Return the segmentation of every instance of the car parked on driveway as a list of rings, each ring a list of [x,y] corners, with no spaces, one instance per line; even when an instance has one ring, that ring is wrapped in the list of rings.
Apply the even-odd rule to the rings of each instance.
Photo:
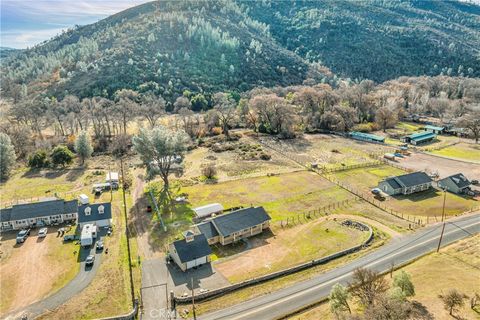
[[[75,240],[75,235],[66,235],[63,237],[63,241],[66,242]]]
[[[23,243],[30,234],[30,228],[22,230],[17,234],[16,240],[17,245],[18,244]]]
[[[95,256],[93,255],[88,255],[85,261],[86,265],[86,266],[90,266],[93,265],[95,260]]]
[[[104,246],[103,240],[100,240],[96,242],[96,250],[100,251],[103,250]]]
[[[45,228],[41,228],[38,233],[38,237],[42,238],[47,236],[48,230],[46,227]]]

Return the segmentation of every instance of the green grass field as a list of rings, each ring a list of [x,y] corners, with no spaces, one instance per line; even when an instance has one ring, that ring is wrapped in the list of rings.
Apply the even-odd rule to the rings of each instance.
[[[480,162],[480,145],[463,143],[460,143],[455,145],[451,146],[438,150],[431,151],[432,154],[440,155],[442,156],[464,160]]]
[[[440,217],[442,213],[443,199],[443,193],[433,188],[427,191],[406,195],[392,197],[388,197],[382,204],[400,213],[411,216],[433,217],[435,216]],[[407,173],[402,170],[386,165],[376,167],[348,170],[335,173],[334,177],[341,182],[350,186],[367,196],[371,196],[370,190],[378,185],[379,181],[387,177]],[[447,193],[445,212],[447,216],[459,214],[475,206],[479,205],[478,201],[451,193]]]
[[[181,192],[188,194],[188,198],[192,208],[216,202],[220,203],[226,208],[242,206],[247,207],[251,205],[256,206],[263,206],[271,216],[272,220],[276,221],[325,206],[331,203],[352,199],[352,195],[325,179],[312,172],[302,171],[272,176],[267,176],[231,181],[215,184],[200,184],[182,188]]]

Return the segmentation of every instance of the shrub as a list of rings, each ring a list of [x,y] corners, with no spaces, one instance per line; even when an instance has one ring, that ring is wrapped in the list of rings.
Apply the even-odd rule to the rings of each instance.
[[[69,164],[73,161],[74,155],[66,146],[58,146],[53,149],[51,156],[52,163],[55,167],[56,166],[60,165],[64,167],[64,166]]]
[[[28,166],[31,168],[41,168],[48,167],[50,163],[50,161],[48,158],[47,152],[44,150],[39,150],[32,154],[28,157]]]
[[[261,160],[263,160],[267,161],[271,159],[271,155],[268,154],[264,152],[262,152],[259,157],[260,157]]]
[[[211,134],[217,136],[221,134],[222,132],[222,128],[220,127],[213,127],[211,130]]]
[[[208,165],[202,169],[202,174],[208,179],[215,179],[215,177],[217,173],[216,167],[213,165]]]

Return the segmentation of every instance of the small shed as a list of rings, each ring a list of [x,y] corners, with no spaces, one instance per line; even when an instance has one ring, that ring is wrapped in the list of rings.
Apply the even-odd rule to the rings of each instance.
[[[213,214],[218,214],[223,213],[224,208],[221,204],[217,203],[214,203],[195,208],[193,210],[198,218],[205,218],[210,216]]]
[[[431,125],[426,125],[424,128],[425,131],[430,132],[436,134],[442,134],[444,132],[445,128],[446,127],[442,127]]]
[[[95,225],[91,224],[87,224],[82,227],[80,242],[81,246],[86,247],[91,246],[93,243],[93,239],[96,238],[97,232],[97,228]]]

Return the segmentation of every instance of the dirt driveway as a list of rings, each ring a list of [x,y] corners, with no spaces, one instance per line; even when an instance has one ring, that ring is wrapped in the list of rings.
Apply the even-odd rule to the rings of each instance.
[[[471,163],[444,158],[422,153],[412,153],[412,155],[398,161],[400,165],[410,169],[425,171],[430,172],[438,171],[441,178],[458,173],[462,173],[470,179],[480,179],[480,165]]]
[[[37,238],[38,229],[31,231],[31,235],[27,239],[22,245],[16,245],[15,240],[16,232],[8,232],[2,236],[1,247],[4,254],[0,261],[1,313],[2,315],[14,309],[18,309],[26,306],[44,297],[53,291],[58,289],[75,276],[78,270],[77,257],[73,252],[75,250],[73,245],[67,244],[63,244],[61,238],[56,237],[56,229],[50,227],[49,232],[46,238]]]

